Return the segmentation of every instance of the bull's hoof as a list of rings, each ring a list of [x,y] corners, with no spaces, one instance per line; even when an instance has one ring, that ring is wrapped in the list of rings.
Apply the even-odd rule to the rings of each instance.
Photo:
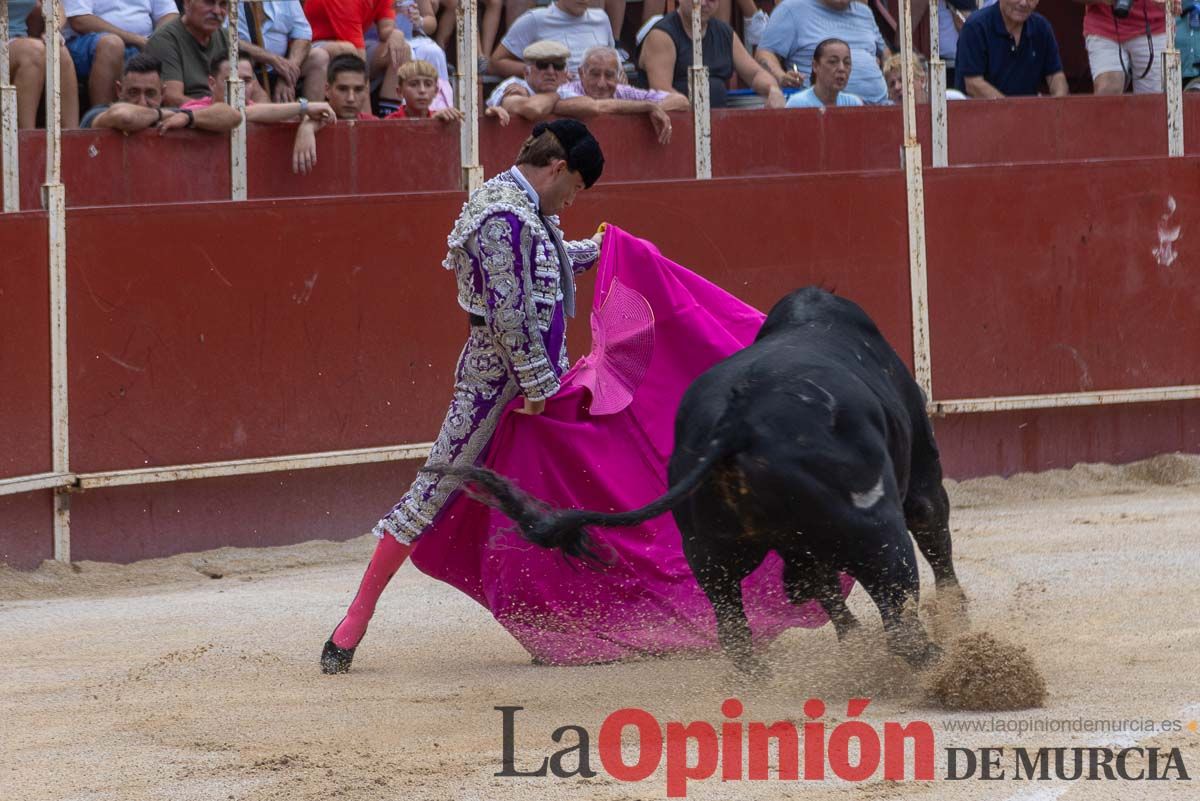
[[[932,642],[928,642],[924,647],[917,647],[908,649],[903,655],[907,662],[915,669],[922,670],[931,667],[939,661],[942,655],[942,649]]]
[[[733,659],[734,665],[742,679],[756,683],[770,680],[772,676],[771,669],[765,660],[758,656],[747,656]]]
[[[355,648],[343,649],[335,645],[331,639],[325,643],[321,656],[320,663],[322,673],[329,675],[349,672],[355,651]]]

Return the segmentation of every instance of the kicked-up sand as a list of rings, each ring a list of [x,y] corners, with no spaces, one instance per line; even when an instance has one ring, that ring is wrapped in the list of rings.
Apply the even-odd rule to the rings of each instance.
[[[477,799],[650,799],[667,797],[665,767],[640,782],[616,781],[599,763],[597,740],[604,717],[623,707],[639,707],[666,721],[708,721],[720,732],[723,700],[734,696],[745,704],[741,721],[805,723],[804,701],[824,700],[826,737],[846,718],[849,698],[871,699],[861,718],[881,731],[884,722],[927,721],[936,740],[934,782],[887,781],[879,770],[865,781],[820,780],[721,781],[720,775],[686,785],[689,799],[1020,799],[1026,801],[1199,798],[1200,790],[1200,457],[1168,455],[1125,467],[1090,465],[1040,474],[950,484],[956,565],[969,600],[975,650],[962,653],[1011,678],[1013,666],[988,660],[997,642],[1024,655],[1044,685],[1041,707],[1019,711],[949,711],[928,692],[935,679],[955,697],[955,673],[917,676],[883,652],[878,614],[859,588],[850,597],[866,632],[840,645],[830,629],[789,631],[769,648],[773,677],[758,683],[742,680],[719,655],[567,668],[537,666],[488,613],[462,594],[405,566],[385,594],[349,675],[323,676],[316,665],[321,647],[352,596],[374,542],[369,537],[261,550],[227,549],[126,565],[48,563],[32,573],[0,568],[0,799],[7,801],[261,801]],[[1018,781],[1013,779],[1013,749],[1092,747],[1177,751],[1192,781]],[[494,706],[523,706],[513,719],[515,768],[528,772],[553,752],[578,742],[573,732],[555,744],[550,734],[560,726],[579,725],[590,733],[592,778],[496,777],[502,766],[502,717]],[[1003,780],[946,780],[946,749],[1004,747]],[[958,696],[980,691],[964,677]],[[1147,760],[1131,758],[1129,772],[1145,769]],[[922,564],[923,588],[932,593],[930,573]]]

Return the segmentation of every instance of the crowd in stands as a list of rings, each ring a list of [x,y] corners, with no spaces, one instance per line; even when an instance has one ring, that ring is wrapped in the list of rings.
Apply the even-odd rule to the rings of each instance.
[[[671,112],[688,111],[688,72],[692,59],[691,15],[699,12],[712,108],[729,106],[734,85],[770,109],[897,103],[901,73],[898,57],[882,33],[874,8],[861,0],[646,0],[627,6],[628,0],[481,0],[480,48],[486,113],[506,125],[514,115],[533,122],[551,115],[585,118],[603,114],[645,115],[663,145],[671,139]],[[239,5],[239,74],[245,83],[247,122],[298,122],[292,166],[303,173],[315,163],[315,134],[322,126],[341,120],[430,118],[450,122],[458,120],[451,79],[456,0],[269,0]],[[224,132],[241,124],[243,116],[226,101],[228,0],[62,0],[62,126],[105,127],[131,132],[156,126],[160,134],[179,127]],[[1068,93],[1054,29],[1036,10],[1039,0],[944,0],[938,22],[952,99]],[[1133,0],[1126,14],[1109,0],[1074,0],[1086,6],[1083,29],[1095,93],[1160,92],[1167,13],[1181,15],[1177,34],[1186,76],[1200,76],[1200,10],[1193,0]],[[38,0],[9,0],[8,54],[19,128],[38,124],[45,77],[44,21]],[[918,101],[928,102],[928,73],[922,61],[915,76]]]

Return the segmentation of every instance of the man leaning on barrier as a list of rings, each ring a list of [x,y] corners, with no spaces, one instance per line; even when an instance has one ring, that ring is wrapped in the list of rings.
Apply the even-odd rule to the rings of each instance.
[[[522,53],[525,66],[525,78],[515,76],[506,79],[497,86],[485,102],[488,116],[500,116],[499,111],[519,116],[531,122],[536,122],[551,116],[559,99],[557,89],[567,82],[567,62],[570,52],[566,45],[554,40],[540,40],[526,47]],[[506,121],[502,115],[502,125]]]
[[[367,65],[363,59],[354,54],[344,54],[332,58],[328,69],[325,94],[326,99],[339,120],[373,120],[377,119],[366,107],[369,103],[369,86],[367,80]]]
[[[171,128],[191,128],[217,132],[230,130],[241,121],[240,114],[224,102],[216,102],[205,108],[183,113],[178,108],[163,105],[163,81],[161,76],[162,64],[153,56],[144,52],[132,58],[126,63],[124,72],[114,86],[117,103],[93,106],[81,120],[81,128],[109,128],[129,134],[157,126],[161,135]]]
[[[298,121],[292,152],[292,168],[294,173],[307,174],[315,167],[317,159],[315,134],[323,125],[336,122],[336,116],[330,105],[324,102],[310,102],[305,97],[297,101],[279,103],[247,101],[244,115],[247,122],[268,123]],[[180,108],[182,112],[197,112],[226,101],[227,88],[230,71],[229,58],[217,59],[210,67],[209,80],[211,95],[202,99],[189,101]],[[238,76],[245,83],[254,81],[253,64],[249,55],[239,55]],[[164,124],[169,128],[177,124],[174,119]]]
[[[122,73],[125,60],[139,54],[146,46],[149,38],[155,30],[179,17],[174,0],[64,0],[63,7],[69,23],[63,31],[79,82],[87,84],[88,97],[92,105],[111,104],[116,98],[112,88]]]
[[[640,89],[625,83],[618,53],[612,47],[594,47],[587,51],[580,68],[580,79],[558,87],[559,100],[554,111],[560,116],[584,119],[603,114],[647,114],[660,144],[666,145],[670,142],[673,127],[668,112],[689,110],[691,106],[687,98],[677,93]]]

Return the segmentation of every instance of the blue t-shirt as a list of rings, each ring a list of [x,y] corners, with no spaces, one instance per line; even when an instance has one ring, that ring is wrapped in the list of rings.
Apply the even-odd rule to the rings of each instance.
[[[787,99],[786,108],[821,108],[825,106],[817,96],[813,88],[809,88],[793,94]],[[836,107],[853,107],[865,105],[863,100],[856,95],[846,92],[839,92],[836,101]]]
[[[38,0],[9,0],[8,6],[9,22],[9,36],[12,38],[28,36],[27,18],[37,4]]]
[[[858,96],[868,103],[884,103],[888,97],[887,87],[876,59],[886,48],[872,13],[865,3],[854,2],[844,11],[835,11],[818,0],[785,0],[771,15],[758,47],[782,57],[784,70],[791,70],[793,63],[806,77],[811,71],[813,53],[820,42],[829,38],[841,39],[849,44],[852,55],[852,69],[846,90]]]
[[[1000,5],[995,4],[972,14],[960,31],[956,59],[956,87],[965,92],[965,78],[981,76],[1005,96],[1037,95],[1044,79],[1063,70],[1058,48],[1050,23],[1041,15],[1033,12],[1024,24],[1018,44],[1005,27]]]

